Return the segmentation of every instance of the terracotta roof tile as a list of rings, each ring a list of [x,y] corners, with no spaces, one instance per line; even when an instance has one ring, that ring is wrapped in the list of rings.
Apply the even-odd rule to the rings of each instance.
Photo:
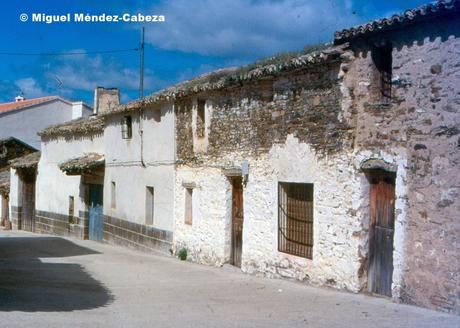
[[[2,194],[6,195],[9,193],[10,183],[10,173],[9,168],[7,169],[0,170],[0,194]]]
[[[388,30],[398,28],[424,20],[449,13],[460,12],[460,0],[441,0],[408,10],[403,13],[394,15],[390,17],[376,20],[357,26],[339,31],[335,32],[334,44],[339,44],[350,41],[352,39],[357,37]]]
[[[342,53],[346,45],[339,45],[325,48],[303,54],[299,54],[291,57],[285,58],[274,56],[265,60],[261,64],[257,62],[246,66],[222,69],[201,75],[190,80],[181,82],[171,87],[161,90],[146,97],[140,100],[139,99],[126,104],[122,104],[115,109],[101,114],[101,116],[108,116],[122,112],[132,111],[140,108],[146,105],[163,101],[168,101],[203,92],[221,90],[228,87],[235,86],[239,86],[246,82],[258,80],[265,78],[278,76],[287,72],[314,66],[323,63],[335,61],[339,61]]]
[[[101,167],[105,164],[105,160],[104,155],[99,154],[95,153],[88,153],[83,156],[76,158],[71,159],[60,164],[59,167],[62,171],[66,172],[69,175],[81,174],[87,171]]]
[[[41,153],[42,152],[37,151],[21,157],[14,159],[10,161],[11,167],[16,169],[20,168],[24,169],[25,168],[31,168],[36,167],[40,159]]]
[[[49,127],[42,131],[38,133],[39,136],[44,137],[63,136],[67,136],[75,134],[93,134],[102,133],[104,130],[104,121],[101,117],[97,116],[91,116],[87,117],[83,117],[69,121],[56,125]]]
[[[5,103],[0,103],[0,114],[24,108],[43,103],[51,101],[60,98],[56,96],[48,96],[46,97],[42,97],[38,98],[28,99],[20,101]]]

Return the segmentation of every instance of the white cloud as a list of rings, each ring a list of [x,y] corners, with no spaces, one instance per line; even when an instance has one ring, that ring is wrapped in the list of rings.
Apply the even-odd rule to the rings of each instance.
[[[26,98],[31,98],[40,97],[46,95],[47,93],[39,84],[34,78],[28,77],[27,78],[23,78],[15,81],[15,84],[20,90]]]
[[[76,55],[74,56],[66,56],[56,57],[38,64],[39,70],[36,70],[35,77],[30,77],[22,78],[14,82],[13,86],[9,87],[7,81],[1,81],[0,86],[0,90],[4,90],[8,91],[8,100],[13,93],[19,94],[19,88],[24,94],[26,98],[31,98],[46,95],[59,95],[64,97],[71,98],[75,96],[77,92],[93,92],[96,86],[111,87],[118,87],[122,92],[124,102],[129,98],[128,93],[137,93],[139,86],[139,72],[137,67],[127,67],[117,59],[91,55]],[[161,87],[166,83],[155,77],[151,70],[146,69],[144,80],[144,87],[146,91]],[[70,52],[85,51],[81,49],[77,49]]]
[[[22,92],[26,98],[31,98],[49,95],[58,95],[72,99],[78,94],[88,94],[92,95],[96,86],[111,87],[115,87],[120,88],[123,102],[131,99],[129,95],[137,94],[139,86],[139,72],[137,67],[127,67],[121,62],[115,58],[89,55],[77,55],[73,56],[61,56],[47,59],[46,61],[37,62],[33,75],[29,73],[30,75],[12,82],[5,80],[0,80],[0,101],[10,101],[17,95]],[[158,79],[150,69],[145,70],[144,87],[146,91],[159,88],[165,85],[165,81]],[[79,49],[70,51],[75,52],[85,50]]]
[[[311,1],[287,0],[259,1],[231,0],[224,1],[204,0],[193,1],[180,0],[165,2],[151,9],[156,13],[165,14],[166,22],[148,26],[146,32],[146,40],[159,48],[204,54],[230,57],[235,56],[261,56],[294,49],[300,49],[307,44],[330,41],[335,30],[354,25],[358,22],[358,18],[351,14],[351,1],[347,0],[338,1],[334,0]]]
[[[133,90],[138,88],[139,82],[139,72],[134,69],[125,67],[121,64],[110,59],[105,60],[100,56],[79,55],[75,56],[63,57],[47,66],[47,70],[46,75],[49,85],[64,89],[91,91],[97,86],[112,87],[117,87],[121,89]],[[147,88],[155,82],[152,77],[147,76],[144,83]]]

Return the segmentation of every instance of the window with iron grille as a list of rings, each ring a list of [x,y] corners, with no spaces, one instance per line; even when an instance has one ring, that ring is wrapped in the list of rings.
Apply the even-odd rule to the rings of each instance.
[[[121,123],[122,129],[122,138],[125,139],[131,139],[132,137],[132,117],[130,116],[124,116]]]
[[[392,92],[392,47],[390,43],[386,43],[380,46],[374,46],[371,51],[372,57],[373,62],[378,72],[379,94],[380,100],[388,104],[391,100]]]
[[[280,182],[278,188],[278,251],[310,259],[312,259],[313,237],[313,184],[307,183],[292,183]]]

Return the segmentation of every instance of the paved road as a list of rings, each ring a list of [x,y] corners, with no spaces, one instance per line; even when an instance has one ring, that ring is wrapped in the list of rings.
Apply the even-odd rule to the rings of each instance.
[[[264,279],[221,268],[213,268],[180,261],[176,259],[146,254],[89,241],[76,241],[57,237],[18,232],[0,231],[0,327],[226,327],[363,327],[367,328],[390,327],[460,327],[460,318],[415,307],[395,304],[383,299],[311,287],[288,281]]]

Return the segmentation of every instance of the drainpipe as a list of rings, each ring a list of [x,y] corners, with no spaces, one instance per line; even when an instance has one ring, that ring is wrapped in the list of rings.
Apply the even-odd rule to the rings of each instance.
[[[139,125],[140,143],[140,159],[142,167],[146,167],[146,165],[144,161],[143,150],[143,125],[144,115],[143,102],[141,102],[141,106],[139,110]]]

